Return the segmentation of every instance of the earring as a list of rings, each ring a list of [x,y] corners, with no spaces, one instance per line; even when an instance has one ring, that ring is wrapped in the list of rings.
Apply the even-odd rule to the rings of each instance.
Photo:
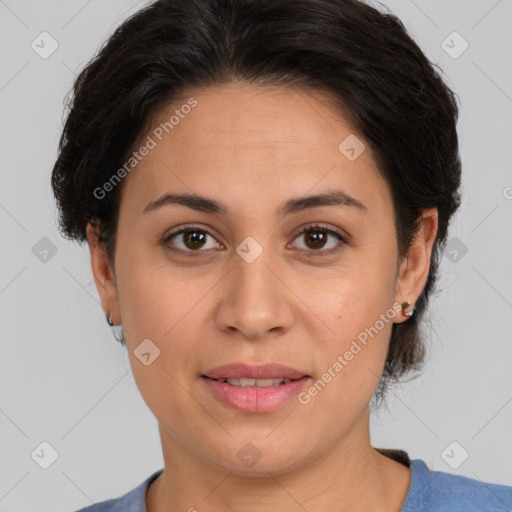
[[[405,309],[411,305],[412,304],[408,301],[405,302],[401,304],[402,310],[403,315],[407,317],[411,317],[412,316],[414,312],[414,307],[413,310],[408,312],[404,312],[404,308]]]
[[[106,316],[106,320],[109,325],[109,326],[113,326],[115,325],[111,318],[110,313],[107,313]]]
[[[117,327],[114,330],[114,336],[116,340],[120,343],[124,345],[126,342],[124,335],[124,331],[122,325],[116,326],[112,320],[111,317],[110,313],[106,313],[106,320],[109,326],[113,327]],[[115,331],[120,330],[121,334],[120,335]]]

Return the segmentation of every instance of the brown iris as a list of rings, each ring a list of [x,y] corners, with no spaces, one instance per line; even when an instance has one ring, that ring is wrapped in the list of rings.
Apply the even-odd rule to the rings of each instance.
[[[312,243],[310,244],[306,241],[307,246],[312,249],[317,249],[322,248],[325,242],[327,235],[324,231],[316,229],[317,230],[305,231],[304,236],[306,240],[312,240]]]
[[[198,230],[188,230],[182,232],[184,242],[186,246],[190,249],[196,249],[201,248],[205,241],[207,235],[203,232]]]

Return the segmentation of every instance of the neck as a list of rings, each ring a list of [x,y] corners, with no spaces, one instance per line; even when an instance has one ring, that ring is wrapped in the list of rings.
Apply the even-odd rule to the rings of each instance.
[[[283,512],[302,512],[306,510],[323,510],[379,512],[387,511],[396,512],[404,502],[410,483],[410,473],[407,467],[378,453],[370,444],[368,415],[367,413],[345,438],[315,458],[295,462],[293,467],[250,475],[238,474],[199,458],[179,444],[166,430],[159,426],[164,456],[165,470],[149,487],[146,497],[147,512],[175,512],[179,511],[220,512],[239,510],[246,512],[266,512],[277,509]]]

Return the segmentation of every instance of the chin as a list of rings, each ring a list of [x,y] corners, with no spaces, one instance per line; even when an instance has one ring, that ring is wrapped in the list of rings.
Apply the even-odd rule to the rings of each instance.
[[[252,477],[267,477],[271,476],[275,477],[289,473],[306,465],[307,461],[305,457],[300,457],[294,449],[290,448],[288,453],[281,453],[274,449],[268,449],[269,453],[265,456],[266,449],[258,450],[253,443],[247,442],[241,448],[237,450],[234,458],[226,459],[226,453],[223,454],[222,461],[214,456],[211,460],[214,464],[229,472],[239,476]]]

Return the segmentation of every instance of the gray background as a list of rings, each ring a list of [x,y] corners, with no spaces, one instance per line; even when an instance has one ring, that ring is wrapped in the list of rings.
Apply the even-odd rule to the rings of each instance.
[[[0,371],[0,511],[68,511],[126,493],[163,465],[156,421],[135,387],[125,350],[118,345],[104,319],[90,269],[88,248],[65,241],[58,232],[49,182],[63,119],[63,101],[75,75],[120,21],[144,4],[133,0],[46,0],[0,0],[0,65],[1,151],[0,225],[1,231],[0,304],[2,333]],[[512,316],[512,174],[511,170],[512,100],[512,0],[393,0],[385,3],[400,17],[431,60],[444,70],[447,80],[461,98],[460,141],[464,168],[463,203],[452,228],[449,250],[443,258],[441,279],[431,305],[429,338],[430,360],[422,376],[390,392],[389,407],[371,419],[373,446],[406,449],[412,458],[422,458],[432,469],[455,473],[487,481],[512,485],[512,389],[510,320]],[[44,30],[50,33],[60,46],[45,60],[30,45]],[[49,442],[59,457],[45,470],[40,465],[41,442]],[[456,30],[470,45],[459,57],[463,42],[458,36],[446,38]],[[51,452],[43,445],[45,457]]]

